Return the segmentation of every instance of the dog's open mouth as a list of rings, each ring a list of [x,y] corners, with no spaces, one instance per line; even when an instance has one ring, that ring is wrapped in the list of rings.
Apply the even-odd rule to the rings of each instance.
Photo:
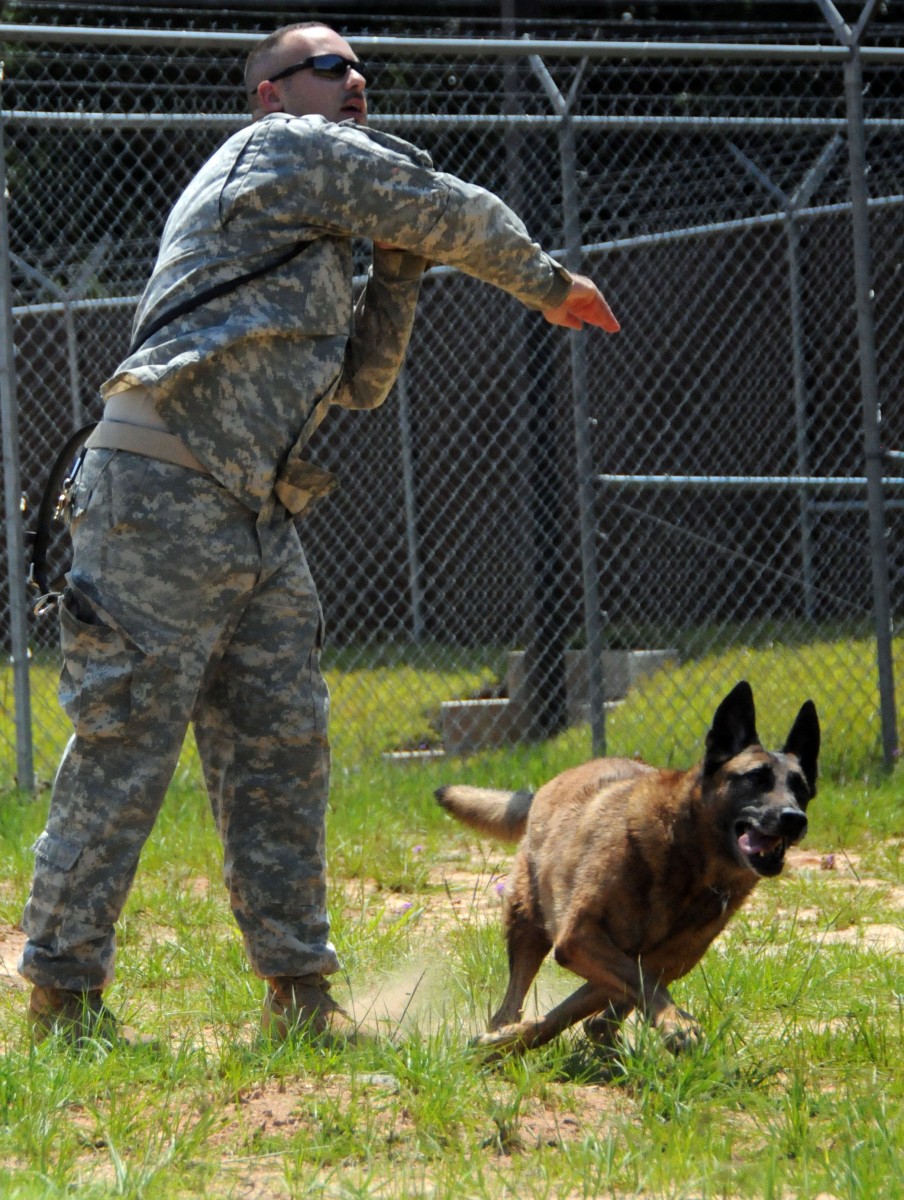
[[[735,827],[738,847],[742,855],[754,871],[763,876],[771,876],[779,874],[783,868],[784,858],[789,842],[779,836],[767,834],[744,822],[739,822]]]

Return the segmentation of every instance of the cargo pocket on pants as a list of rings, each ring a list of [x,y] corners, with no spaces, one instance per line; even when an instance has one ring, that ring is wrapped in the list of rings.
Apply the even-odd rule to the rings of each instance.
[[[71,874],[77,863],[83,848],[81,844],[53,833],[45,829],[33,845],[32,850],[35,856],[35,874],[33,886],[22,920],[22,928],[32,942],[56,950],[59,946],[64,918],[71,898]]]
[[[44,830],[32,847],[35,857],[52,867],[65,871],[72,870],[82,850],[81,844]]]

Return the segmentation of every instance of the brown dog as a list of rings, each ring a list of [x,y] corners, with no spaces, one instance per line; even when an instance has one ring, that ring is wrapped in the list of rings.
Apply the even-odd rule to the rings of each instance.
[[[657,768],[630,759],[602,758],[564,772],[532,794],[447,785],[436,793],[439,803],[462,822],[497,838],[522,840],[506,890],[504,919],[510,974],[506,995],[478,1044],[498,1053],[540,1046],[583,1018],[589,1037],[610,1046],[622,1021],[635,1007],[660,1029],[672,1049],[699,1039],[699,1028],[692,1017],[675,1006],[666,987],[693,967],[762,877],[780,874],[787,846],[802,839],[807,829],[806,807],[815,794],[820,733],[815,705],[808,700],[800,710],[781,753],[763,750],[756,732],[753,696],[749,684],[741,681],[719,705],[707,736],[703,764],[685,772]],[[537,1020],[522,1020],[524,998],[550,948],[559,964],[587,981],[556,1007]]]

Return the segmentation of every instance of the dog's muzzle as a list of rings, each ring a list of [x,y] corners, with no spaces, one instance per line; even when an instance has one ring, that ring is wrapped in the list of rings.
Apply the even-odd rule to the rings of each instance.
[[[802,839],[807,829],[807,817],[799,808],[789,806],[775,812],[770,810],[762,819],[742,819],[735,824],[735,832],[739,851],[750,867],[760,875],[771,876],[779,874],[783,868],[785,854],[788,847]]]

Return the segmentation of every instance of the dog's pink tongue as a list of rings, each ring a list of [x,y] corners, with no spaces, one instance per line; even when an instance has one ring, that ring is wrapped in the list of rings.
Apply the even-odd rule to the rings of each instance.
[[[739,847],[745,855],[764,854],[771,854],[780,842],[780,838],[763,834],[753,829],[749,829],[742,834],[739,839]]]

